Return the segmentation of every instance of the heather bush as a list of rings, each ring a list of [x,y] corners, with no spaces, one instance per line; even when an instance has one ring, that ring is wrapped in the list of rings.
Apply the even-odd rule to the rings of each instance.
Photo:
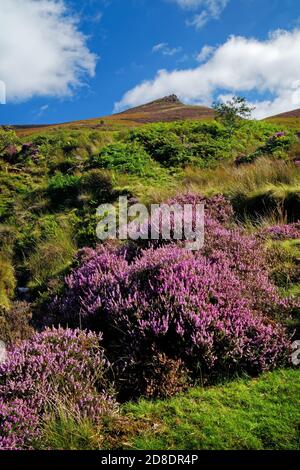
[[[103,349],[99,345],[101,337],[93,333],[78,330],[62,329],[46,329],[43,333],[37,333],[30,339],[11,349],[8,360],[0,366],[0,448],[30,448],[40,432],[39,420],[42,420],[59,406],[66,406],[84,418],[89,418],[97,422],[105,414],[113,413],[117,410],[106,375],[108,364],[104,357]]]
[[[37,412],[32,406],[27,404],[26,400],[19,399],[7,400],[0,398],[0,450],[11,450],[28,449],[32,448],[31,444],[37,439],[38,439],[40,434],[39,425],[39,417]]]
[[[195,207],[198,203],[203,203],[205,207],[205,242],[201,253],[209,259],[221,263],[229,263],[230,268],[242,282],[244,295],[249,301],[253,310],[259,313],[263,312],[273,318],[278,316],[282,317],[288,315],[294,307],[294,301],[287,299],[283,299],[274,285],[270,282],[268,256],[262,239],[253,235],[249,235],[242,229],[234,226],[234,213],[231,205],[227,199],[220,195],[209,198],[189,193],[180,195],[168,201],[168,205],[178,205],[182,207],[186,204],[190,204]],[[158,240],[160,241],[150,241],[150,245],[157,246],[168,243],[169,241]],[[297,234],[297,224],[292,231]],[[142,240],[139,244],[146,245]]]
[[[296,239],[300,238],[300,222],[289,224],[284,224],[272,226],[264,227],[258,234],[259,237],[263,237],[267,239],[277,240],[281,240]]]
[[[153,368],[145,365],[153,363],[153,357],[163,354],[169,359],[183,361],[184,366],[195,380],[203,376],[210,379],[222,375],[228,376],[240,370],[255,374],[286,363],[289,352],[289,342],[282,328],[267,319],[258,307],[256,284],[247,285],[246,277],[239,275],[239,268],[243,273],[243,263],[234,270],[233,260],[215,252],[208,257],[200,253],[194,254],[182,248],[172,245],[156,249],[150,248],[129,263],[126,258],[126,253],[114,248],[99,247],[96,251],[88,249],[81,253],[79,266],[66,280],[67,289],[56,305],[60,313],[59,321],[76,324],[79,320],[83,325],[103,332],[107,353],[114,364],[121,392],[127,397],[147,393],[147,386],[153,378]],[[273,305],[277,302],[272,289],[265,303],[273,299]],[[262,304],[265,292],[262,287],[259,299]]]
[[[234,218],[234,212],[231,203],[224,196],[219,194],[211,197],[204,197],[204,196],[192,193],[188,193],[184,194],[180,194],[165,203],[171,205],[178,204],[182,206],[185,204],[189,204],[193,206],[197,204],[204,204],[205,208],[205,220],[212,219],[221,224],[225,224],[227,225],[232,223]]]

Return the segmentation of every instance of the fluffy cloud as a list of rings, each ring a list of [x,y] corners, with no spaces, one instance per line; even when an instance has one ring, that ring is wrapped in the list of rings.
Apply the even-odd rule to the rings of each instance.
[[[80,86],[85,75],[94,76],[97,57],[88,50],[86,43],[86,38],[79,30],[76,20],[67,9],[64,0],[0,0],[0,11],[1,24],[0,33],[0,80],[5,81],[8,101],[21,101],[36,96],[62,96],[71,94],[74,87]]]
[[[170,71],[160,70],[153,80],[145,81],[127,92],[115,107],[118,110],[137,105],[159,98],[170,93],[174,93],[187,103],[194,103],[210,105],[215,98],[221,93],[244,94],[248,92],[255,92],[263,97],[269,97],[253,103],[256,107],[256,117],[262,117],[300,107],[300,28],[290,32],[281,30],[271,34],[267,40],[263,41],[232,36],[222,45],[220,45],[204,63],[192,69],[186,69]]]
[[[182,51],[182,48],[180,47],[171,47],[167,44],[169,43],[159,43],[155,45],[154,45],[152,49],[153,54],[154,53],[161,52],[163,55],[168,56],[172,56]]]
[[[201,50],[197,56],[197,60],[200,62],[203,62],[209,58],[213,53],[215,49],[213,46],[206,45],[204,46],[203,46]]]
[[[196,27],[196,29],[201,29],[206,23],[212,19],[219,19],[221,14],[227,5],[230,0],[171,0],[175,2],[182,8],[190,10],[197,10],[201,8],[202,10],[201,12],[194,15],[192,19],[187,20],[187,25]]]

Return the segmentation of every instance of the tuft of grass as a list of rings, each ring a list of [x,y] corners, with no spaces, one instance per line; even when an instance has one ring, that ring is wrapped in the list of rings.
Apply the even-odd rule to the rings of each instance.
[[[7,309],[10,307],[10,302],[14,294],[14,290],[16,286],[16,284],[13,265],[10,260],[6,256],[2,257],[0,252],[0,308]]]
[[[90,419],[77,416],[62,407],[46,419],[43,425],[42,438],[36,444],[35,448],[44,450],[48,449],[55,450],[100,450],[103,445],[103,436],[101,432]]]
[[[300,211],[300,171],[298,167],[291,162],[280,160],[273,160],[269,158],[263,157],[253,163],[238,167],[228,164],[215,169],[201,170],[194,167],[186,169],[183,173],[183,183],[180,189],[212,195],[220,193],[228,197],[232,202],[237,214],[245,219],[249,216],[253,218],[270,217],[282,218],[286,216],[288,220],[298,220]]]
[[[76,245],[74,241],[70,227],[57,227],[53,234],[49,235],[45,241],[39,242],[32,253],[30,254],[25,263],[25,267],[31,274],[31,281],[28,286],[34,288],[43,286],[49,279],[59,275],[65,271],[72,261],[76,251]]]
[[[180,449],[184,450],[201,449],[210,450],[271,449],[275,450],[292,449],[299,449],[300,445],[300,370],[287,369],[265,374],[257,379],[242,379],[223,385],[213,387],[209,389],[193,388],[188,393],[163,401],[154,402],[143,400],[135,404],[129,403],[124,406],[124,411],[130,419],[149,423],[149,427],[146,431],[142,431],[131,441],[130,448],[148,450],[171,450]]]
[[[293,163],[280,160],[273,160],[266,157],[261,157],[253,163],[244,165],[237,167],[231,164],[224,165],[214,169],[201,170],[194,167],[187,168],[183,174],[183,183],[189,190],[207,193],[221,193],[233,197],[238,194],[245,194],[265,189],[271,186],[289,185],[297,188],[300,184],[300,171]]]

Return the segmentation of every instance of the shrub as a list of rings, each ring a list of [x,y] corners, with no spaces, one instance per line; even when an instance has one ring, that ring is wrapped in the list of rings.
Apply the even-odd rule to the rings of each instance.
[[[79,191],[80,183],[80,177],[72,175],[66,175],[58,173],[50,179],[48,187],[48,192],[49,196],[53,202],[58,203],[65,204],[67,200],[73,199],[77,197]]]
[[[261,311],[255,311],[262,302],[263,287],[257,301],[257,285],[249,274],[249,285],[244,272],[243,261],[234,269],[233,259],[222,257],[217,251],[208,257],[173,246],[146,250],[129,265],[124,253],[112,248],[99,247],[96,251],[87,249],[81,253],[80,265],[66,280],[67,288],[59,303],[60,321],[77,323],[79,317],[84,326],[103,331],[105,344],[111,361],[115,361],[120,387],[131,396],[136,394],[135,379],[131,384],[130,377],[135,377],[138,364],[153,363],[153,355],[164,354],[170,359],[182,361],[196,380],[200,375],[211,379],[221,374],[230,375],[240,370],[255,374],[286,363],[289,352],[289,343],[282,328],[267,320]],[[140,374],[140,382],[151,383],[153,371],[150,366]],[[266,303],[272,299],[272,289]],[[277,300],[273,298],[273,308]]]
[[[103,349],[99,345],[101,337],[95,334],[77,330],[65,330],[61,329],[48,329],[42,333],[37,333],[30,340],[26,341],[15,347],[10,351],[8,360],[0,366],[0,448],[29,448],[40,433],[39,421],[61,406],[68,406],[84,418],[90,418],[96,422],[101,419],[104,414],[115,412],[117,408],[105,375],[107,370],[108,364],[104,357]]]
[[[91,166],[130,174],[141,176],[152,175],[156,166],[142,146],[135,143],[131,144],[121,143],[114,143],[103,148],[98,156],[91,157]]]
[[[84,174],[82,182],[82,189],[91,193],[97,204],[101,202],[108,202],[112,201],[115,195],[114,191],[111,177],[108,172],[103,170],[93,169]]]
[[[272,156],[276,158],[287,158],[288,152],[296,141],[294,134],[290,132],[286,134],[285,132],[277,132],[269,138],[265,144],[257,149],[253,153],[244,156],[240,158],[237,162],[239,164],[246,163],[250,163],[254,162],[258,158],[264,156]]]
[[[281,240],[296,239],[300,238],[300,222],[296,223],[290,224],[284,224],[266,227],[263,228],[258,234],[259,237],[275,240]]]
[[[6,148],[10,146],[14,146],[18,144],[19,142],[19,140],[14,131],[10,130],[6,130],[0,129],[0,154],[2,154],[5,150]]]
[[[147,349],[144,355],[141,350],[139,359],[134,362],[122,377],[122,382],[119,397],[125,399],[129,396],[134,397],[144,396],[150,399],[166,398],[182,392],[187,389],[190,384],[189,372],[186,368],[183,360],[179,359],[173,359],[156,350],[152,350],[151,355]]]
[[[29,304],[25,302],[14,302],[8,310],[0,310],[0,340],[4,341],[7,344],[12,344],[28,338],[33,335],[33,329],[30,325],[31,317],[32,317]]]
[[[186,166],[191,160],[186,148],[180,138],[173,132],[169,130],[169,132],[162,132],[162,130],[153,128],[154,129],[146,129],[134,131],[130,134],[130,140],[139,144],[142,145],[149,155],[160,164],[167,167],[178,166]]]

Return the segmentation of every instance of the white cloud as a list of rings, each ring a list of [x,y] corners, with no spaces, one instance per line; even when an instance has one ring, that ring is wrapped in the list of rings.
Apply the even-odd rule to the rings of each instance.
[[[225,94],[244,94],[248,92],[255,92],[262,96],[269,96],[273,98],[258,100],[255,104],[256,108],[256,117],[262,117],[300,107],[300,28],[293,31],[277,31],[271,34],[267,40],[263,41],[241,37],[231,37],[222,45],[215,49],[211,57],[204,63],[194,68],[169,71],[159,70],[154,80],[145,81],[128,91],[115,106],[116,110],[138,105],[172,93],[177,94],[184,102],[210,105],[220,90]]]
[[[221,0],[170,0],[178,4],[181,8],[190,9],[195,9],[199,7],[205,5],[203,6],[209,5],[217,2]]]
[[[212,19],[219,19],[221,14],[228,4],[229,0],[171,0],[177,3],[181,8],[189,10],[198,10],[203,9],[199,13],[195,14],[192,19],[186,21],[187,25],[196,27],[196,29],[200,29],[204,26]]]
[[[48,110],[49,106],[50,105],[46,104],[41,106],[36,114],[36,117],[40,117],[44,115],[44,113]]]
[[[186,23],[189,26],[193,26],[197,29],[200,29],[206,25],[211,18],[210,14],[206,11],[204,10],[199,14],[195,15],[192,20],[187,20]]]
[[[64,0],[0,0],[0,16],[1,20],[0,37],[0,80],[5,81],[8,101],[21,101],[36,96],[63,96],[71,94],[74,87],[82,85],[84,75],[93,76],[95,72],[96,56],[89,51],[86,44],[86,37],[79,31],[76,19],[67,9]]]
[[[182,48],[180,47],[171,47],[167,44],[169,43],[159,43],[155,45],[154,45],[152,49],[153,54],[154,53],[161,52],[163,55],[168,56],[172,56],[182,51]]]
[[[203,46],[201,50],[197,56],[197,60],[200,62],[203,62],[209,58],[213,53],[215,49],[213,46],[206,45],[204,46]]]

